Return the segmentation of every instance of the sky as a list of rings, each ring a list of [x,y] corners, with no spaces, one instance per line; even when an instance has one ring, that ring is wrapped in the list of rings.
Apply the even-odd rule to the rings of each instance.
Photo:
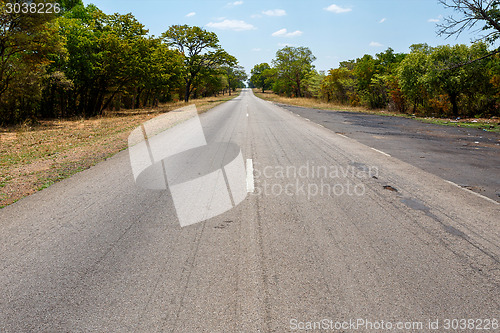
[[[397,52],[409,52],[410,45],[418,43],[427,43],[432,46],[447,44],[468,44],[478,36],[478,32],[465,33],[458,38],[452,37],[436,36],[436,25],[449,15],[457,15],[450,9],[446,9],[436,0],[294,0],[283,1],[267,0],[202,0],[198,1],[188,0],[84,0],[84,4],[92,3],[106,13],[131,13],[148,29],[150,35],[159,36],[173,24],[182,24],[195,25],[216,33],[223,49],[236,57],[248,74],[255,64],[266,62],[270,63],[275,56],[277,50],[285,46],[304,46],[310,48],[316,59],[314,63],[316,69],[327,71],[332,68],[337,68],[341,61],[359,58],[366,54],[376,55],[390,47]]]

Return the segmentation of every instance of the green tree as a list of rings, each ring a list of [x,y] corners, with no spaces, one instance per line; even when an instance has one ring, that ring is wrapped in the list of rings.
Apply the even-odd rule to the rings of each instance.
[[[344,104],[349,101],[349,96],[352,91],[349,91],[349,86],[348,82],[352,75],[350,70],[344,67],[334,69],[330,69],[327,76],[323,80],[321,83],[321,94],[328,102],[332,101]],[[355,86],[352,83],[351,86]]]
[[[235,90],[236,88],[241,86],[242,82],[246,80],[247,76],[244,70],[244,68],[238,65],[231,66],[227,65],[226,65],[222,67],[223,72],[227,79],[227,84],[229,92],[229,95],[231,95],[231,90]]]
[[[194,88],[193,84],[198,74],[224,64],[232,65],[236,63],[236,59],[221,48],[217,35],[213,33],[196,26],[180,25],[172,25],[162,36],[169,46],[177,48],[185,57],[184,63],[185,69],[184,82],[185,80],[185,90],[184,99],[186,103],[189,100],[191,93]]]
[[[319,98],[321,94],[321,84],[325,77],[325,75],[323,71],[319,72],[315,70],[311,70],[307,75],[304,82],[304,85],[306,89],[308,97],[312,97]]]
[[[273,85],[274,81],[274,76],[275,74],[268,63],[262,63],[254,66],[251,71],[251,76],[250,80],[254,87],[263,89],[262,90],[263,93],[267,89],[271,89]]]
[[[452,107],[452,112],[456,118],[459,114],[459,98],[473,90],[477,90],[482,83],[487,83],[488,79],[484,75],[487,71],[483,70],[484,65],[478,62],[464,66],[457,66],[455,65],[464,63],[469,59],[479,58],[489,53],[484,43],[477,43],[469,47],[463,44],[451,46],[447,45],[435,47],[429,57],[429,64],[430,70],[428,70],[424,78],[431,87],[447,94]]]
[[[21,120],[27,117],[33,117],[41,96],[41,85],[52,54],[64,53],[63,42],[57,32],[58,27],[55,18],[55,14],[17,13],[8,13],[5,6],[8,1],[0,0],[0,118],[0,123],[7,123]],[[34,0],[36,4],[44,2],[40,0]]]
[[[66,45],[69,53],[68,61],[58,65],[66,69],[66,74],[73,82],[75,86],[72,102],[74,107],[78,109],[78,113],[87,116],[93,116],[99,114],[110,105],[115,96],[123,92],[126,87],[144,77],[144,64],[150,56],[151,48],[154,43],[146,38],[147,29],[130,14],[120,14],[106,15],[95,6],[90,5],[86,7],[76,6],[61,19],[61,33],[67,41]]]
[[[128,63],[130,67],[129,72],[131,79],[124,88],[125,95],[134,95],[134,108],[138,108],[142,106],[155,105],[159,103],[160,99],[167,100],[171,100],[171,92],[179,89],[182,85],[183,63],[183,57],[178,50],[172,50],[158,38],[151,37],[139,39],[133,46],[135,50],[130,56]]]
[[[425,76],[429,69],[429,60],[430,48],[425,44],[416,44],[411,46],[412,52],[406,56],[404,60],[402,60],[397,69],[397,77],[403,94],[413,105],[413,112],[415,113],[418,106],[419,105],[423,104],[425,96],[427,92],[427,85],[425,80]]]
[[[294,47],[288,46],[281,49],[276,52],[276,57],[273,61],[276,70],[278,83],[277,87],[282,90],[288,93],[293,92],[296,97],[302,97],[303,95],[302,86],[303,82],[309,73],[314,67],[311,63],[316,59],[309,48],[305,47]]]

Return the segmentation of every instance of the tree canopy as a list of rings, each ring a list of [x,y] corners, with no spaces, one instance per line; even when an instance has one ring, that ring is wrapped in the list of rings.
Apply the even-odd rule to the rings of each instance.
[[[198,75],[203,72],[210,72],[215,70],[220,66],[225,65],[232,66],[237,63],[236,59],[221,48],[217,35],[213,33],[196,26],[180,25],[172,25],[162,36],[168,45],[175,47],[179,50],[184,57],[184,63],[185,69],[184,73],[185,89],[184,101],[188,101],[193,89],[193,83]]]
[[[251,71],[251,76],[250,80],[254,87],[261,88],[263,93],[267,89],[271,88],[274,82],[274,72],[268,63],[262,63],[254,66]]]
[[[289,94],[293,94],[298,97],[303,97],[302,85],[304,80],[308,74],[314,67],[311,63],[316,59],[309,48],[305,47],[298,47],[286,46],[276,52],[276,57],[273,61],[274,68],[276,69],[276,81],[281,90]]]

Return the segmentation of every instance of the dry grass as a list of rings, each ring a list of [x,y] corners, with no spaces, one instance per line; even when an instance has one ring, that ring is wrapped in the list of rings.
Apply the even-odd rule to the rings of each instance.
[[[154,109],[126,110],[118,112],[109,112],[104,116],[91,119],[57,120],[45,120],[34,126],[25,125],[0,129],[0,209],[24,197],[100,162],[122,150],[127,148],[127,139],[130,131],[145,121],[158,115],[187,105],[183,102],[166,104]],[[236,92],[231,96],[223,96],[206,98],[190,101],[189,104],[196,104],[198,111],[203,112],[238,95]]]
[[[298,98],[294,97],[294,98],[282,96],[277,95],[270,91],[266,91],[262,94],[262,90],[254,89],[254,94],[258,97],[270,101],[278,103],[310,108],[330,110],[347,111],[359,112],[363,112],[370,111],[363,107],[359,107],[344,105],[340,104],[328,103],[324,101],[313,98],[308,98],[302,97]],[[374,113],[381,111],[373,111]]]

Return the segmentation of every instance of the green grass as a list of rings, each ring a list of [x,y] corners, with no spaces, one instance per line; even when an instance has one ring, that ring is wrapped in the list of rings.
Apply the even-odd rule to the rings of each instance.
[[[0,182],[0,188],[3,187],[4,187],[14,178],[11,176],[6,176],[8,177],[4,177],[6,178]]]
[[[422,118],[418,117],[417,120],[427,123],[435,124],[439,125],[456,127],[473,128],[484,130],[489,132],[500,133],[500,125],[497,123],[489,123],[482,121],[473,122],[471,121],[462,121],[464,122],[450,121],[449,119],[431,118]]]

